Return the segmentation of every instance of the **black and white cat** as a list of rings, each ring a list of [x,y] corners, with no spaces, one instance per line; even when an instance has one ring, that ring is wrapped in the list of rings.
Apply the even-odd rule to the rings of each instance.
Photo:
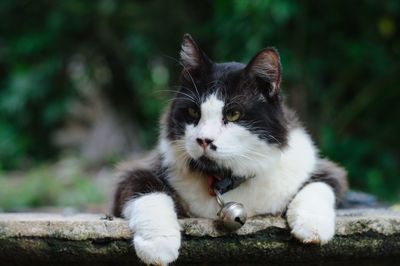
[[[280,91],[281,70],[279,55],[275,49],[267,48],[259,51],[247,65],[235,62],[225,63],[215,63],[210,60],[189,35],[184,35],[180,59],[183,66],[180,88],[161,121],[161,132],[158,145],[149,157],[140,162],[128,163],[121,166],[121,179],[115,196],[114,214],[128,219],[130,228],[134,231],[133,242],[138,257],[145,263],[165,265],[177,259],[181,241],[178,217],[202,217],[216,219],[219,208],[212,187],[215,181],[233,175],[246,181],[224,194],[224,200],[240,202],[246,207],[249,216],[264,214],[285,215],[294,236],[304,243],[325,243],[333,237],[335,229],[335,207],[346,188],[346,172],[328,160],[319,158],[317,150],[308,134],[298,121],[294,113],[284,105]]]

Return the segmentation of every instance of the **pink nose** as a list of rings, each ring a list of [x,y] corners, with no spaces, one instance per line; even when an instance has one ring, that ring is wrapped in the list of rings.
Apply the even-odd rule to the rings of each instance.
[[[203,149],[206,149],[209,145],[211,150],[216,150],[216,146],[212,143],[214,141],[212,140],[207,138],[201,139],[203,138],[197,138],[196,141]]]

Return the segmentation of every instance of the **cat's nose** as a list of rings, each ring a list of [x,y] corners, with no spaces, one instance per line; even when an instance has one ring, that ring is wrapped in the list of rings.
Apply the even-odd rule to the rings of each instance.
[[[207,138],[201,139],[203,138],[196,138],[196,142],[204,149],[206,149],[209,145],[210,149],[211,149],[215,151],[216,150],[216,146],[212,143],[214,141],[211,139]]]

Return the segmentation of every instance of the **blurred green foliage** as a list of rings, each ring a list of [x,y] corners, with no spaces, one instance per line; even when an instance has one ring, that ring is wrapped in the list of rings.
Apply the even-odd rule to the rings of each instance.
[[[156,141],[158,117],[161,109],[166,103],[166,96],[159,91],[173,89],[178,83],[179,66],[176,60],[182,34],[189,31],[199,42],[204,50],[217,61],[233,60],[245,62],[260,49],[266,46],[274,46],[279,49],[283,65],[283,87],[289,103],[297,110],[317,142],[323,155],[336,160],[348,169],[352,187],[372,192],[387,200],[398,200],[400,191],[399,164],[399,124],[400,106],[396,103],[400,96],[400,24],[400,2],[396,0],[376,1],[317,1],[263,0],[243,1],[239,0],[193,1],[174,0],[124,1],[101,0],[97,1],[24,1],[2,0],[0,7],[0,169],[12,169],[55,157],[59,151],[52,145],[51,136],[67,119],[67,108],[72,100],[81,97],[71,74],[71,64],[79,57],[84,63],[83,72],[94,82],[119,113],[137,122],[141,129],[141,139],[148,147]]]
[[[0,210],[9,211],[21,210],[39,207],[63,207],[86,208],[91,205],[98,204],[104,202],[105,198],[101,190],[84,172],[79,163],[74,162],[65,166],[60,169],[55,169],[54,166],[43,164],[23,173],[18,174],[12,178],[3,173],[0,173]]]

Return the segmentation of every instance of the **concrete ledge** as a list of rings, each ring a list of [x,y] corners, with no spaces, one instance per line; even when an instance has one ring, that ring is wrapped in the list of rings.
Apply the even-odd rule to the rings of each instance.
[[[355,210],[338,210],[336,237],[325,246],[300,244],[291,235],[283,218],[267,216],[251,218],[241,230],[234,234],[229,234],[219,231],[216,223],[206,219],[183,219],[181,223],[184,236],[178,264],[203,264],[209,265],[236,264],[270,264],[297,263],[318,264],[325,261],[333,264],[351,261],[353,265],[371,265],[376,262],[388,265],[400,260],[400,213],[382,209],[359,209]],[[104,215],[84,214],[65,216],[54,214],[0,214],[0,261],[19,265],[36,263],[43,264],[89,264],[104,265],[139,264],[131,245],[131,234],[126,221],[120,219],[106,220]]]

